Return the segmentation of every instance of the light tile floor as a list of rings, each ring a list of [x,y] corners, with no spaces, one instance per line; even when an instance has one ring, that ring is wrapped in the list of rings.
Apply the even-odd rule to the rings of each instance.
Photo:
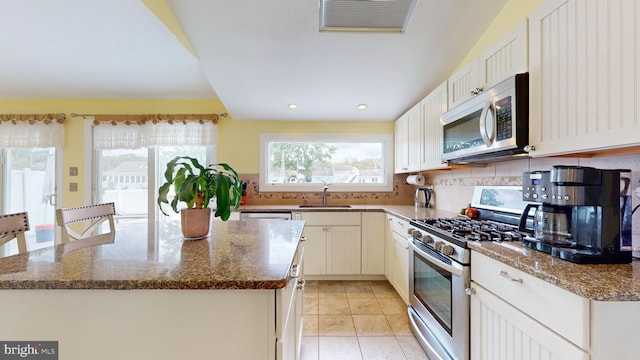
[[[346,359],[375,360],[379,359],[400,360],[428,359],[409,328],[406,304],[402,300],[388,281],[306,281],[304,298],[304,323],[301,356],[302,360],[327,360]]]

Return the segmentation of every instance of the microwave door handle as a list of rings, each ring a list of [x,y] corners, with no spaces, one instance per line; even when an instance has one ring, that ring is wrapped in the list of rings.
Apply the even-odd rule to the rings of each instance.
[[[480,134],[484,142],[487,147],[491,147],[493,143],[494,131],[491,131],[491,135],[487,130],[487,119],[490,114],[493,117],[489,120],[492,122],[494,121],[493,116],[493,106],[491,101],[487,101],[484,107],[480,117],[479,126]],[[492,128],[493,130],[493,125]]]

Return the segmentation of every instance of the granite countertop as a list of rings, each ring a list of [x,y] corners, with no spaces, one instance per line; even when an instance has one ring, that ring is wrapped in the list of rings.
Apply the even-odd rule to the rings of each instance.
[[[0,289],[114,289],[121,290],[144,289],[277,289],[285,287],[304,224],[302,221],[257,220],[222,222],[216,218],[212,223],[210,237],[200,240],[182,240],[179,222],[175,221],[154,223],[140,222],[135,223],[119,222],[114,233],[37,250],[0,259]]]
[[[478,252],[578,295],[595,301],[640,301],[640,260],[635,260],[630,264],[577,264],[556,258],[544,253],[524,247],[521,242],[482,242],[472,241],[468,243],[470,248]]]
[[[373,211],[380,211],[389,213],[403,218],[407,220],[424,218],[445,217],[451,217],[456,215],[452,212],[431,208],[417,208],[412,205],[352,205],[349,207],[319,207],[305,208],[298,205],[243,205],[237,210],[240,212],[319,212],[356,211],[360,212]]]

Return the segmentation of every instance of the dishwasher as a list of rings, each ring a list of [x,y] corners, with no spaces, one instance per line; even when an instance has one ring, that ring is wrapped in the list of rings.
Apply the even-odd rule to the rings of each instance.
[[[240,212],[240,221],[244,221],[248,219],[264,219],[285,220],[291,220],[291,212]]]

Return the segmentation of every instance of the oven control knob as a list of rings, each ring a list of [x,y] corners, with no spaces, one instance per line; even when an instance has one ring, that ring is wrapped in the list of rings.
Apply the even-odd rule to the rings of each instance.
[[[453,255],[455,252],[455,250],[453,246],[449,245],[444,245],[441,250],[440,250],[442,254],[449,256]]]
[[[437,251],[441,251],[444,245],[445,244],[441,241],[436,241],[434,245],[434,247]]]
[[[434,242],[434,241],[430,235],[426,234],[422,236],[422,242],[426,244],[430,244]]]
[[[415,229],[410,232],[410,233],[412,237],[412,238],[419,239],[421,238],[422,234],[419,230],[415,230]]]
[[[408,228],[407,233],[413,236],[414,236],[416,231],[419,231],[413,228]]]

